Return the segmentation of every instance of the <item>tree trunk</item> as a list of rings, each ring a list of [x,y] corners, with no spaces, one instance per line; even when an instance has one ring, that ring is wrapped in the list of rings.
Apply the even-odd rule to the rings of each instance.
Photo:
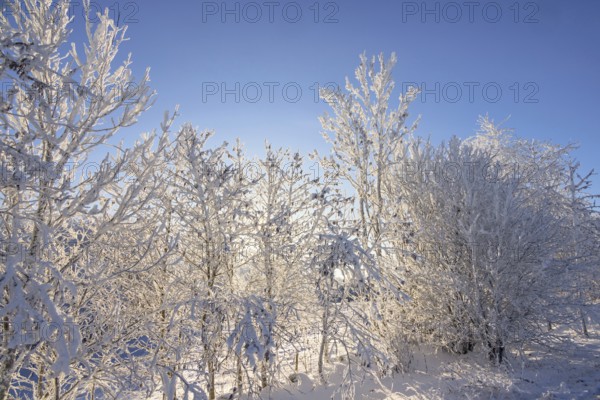
[[[237,392],[239,397],[241,398],[243,389],[243,383],[242,364],[241,357],[237,357]]]
[[[267,371],[266,364],[263,360],[263,362],[261,362],[261,389],[263,389],[267,387],[268,386]]]
[[[267,352],[264,360],[261,363],[261,388],[263,389],[267,387],[268,385],[268,360],[269,356]]]
[[[54,389],[55,393],[54,400],[60,400],[60,384],[59,377],[55,377],[54,380]]]
[[[322,319],[322,340],[320,346],[319,356],[318,361],[318,373],[322,382],[325,383],[325,378],[323,368],[323,363],[326,350],[326,347],[328,339],[328,328],[329,306],[330,305],[326,304]]]
[[[208,386],[209,396],[209,400],[215,400],[216,396],[215,389],[215,367],[214,362],[212,359],[208,361],[208,372],[209,376],[208,377],[209,381]]]
[[[295,358],[295,373],[298,373],[299,365],[299,353],[300,352],[296,351]]]
[[[44,377],[45,373],[44,364],[40,365],[37,378],[38,378],[36,388],[35,396],[38,400],[43,398],[43,393]]]
[[[586,317],[585,313],[580,305],[579,311],[582,328],[584,336],[589,337],[589,333],[587,328]]]
[[[492,343],[488,342],[489,349],[490,347],[489,354],[490,360],[495,361],[498,365],[502,363],[505,348],[502,340],[500,339],[496,339],[495,343]]]

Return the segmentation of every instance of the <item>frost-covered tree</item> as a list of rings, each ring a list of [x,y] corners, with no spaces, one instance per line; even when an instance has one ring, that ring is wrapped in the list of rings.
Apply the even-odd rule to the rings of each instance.
[[[563,149],[512,141],[490,125],[484,125],[484,132],[472,140],[462,141],[456,138],[436,148],[427,142],[415,140],[404,149],[401,158],[409,163],[398,163],[396,195],[404,199],[410,222],[412,236],[405,247],[409,293],[412,299],[410,317],[423,336],[455,352],[468,352],[478,344],[488,348],[491,357],[501,362],[505,346],[522,344],[539,334],[540,319],[544,317],[549,298],[554,293],[551,282],[557,279],[551,265],[561,250],[564,218],[560,189]],[[506,155],[511,149],[521,155],[517,162]],[[543,174],[532,168],[534,159],[542,168]],[[507,139],[501,147],[489,145]],[[547,174],[550,167],[556,168],[552,174]],[[527,167],[520,172],[517,167]]]
[[[594,286],[598,279],[598,247],[600,243],[599,239],[597,207],[593,201],[600,196],[589,192],[593,171],[581,176],[578,171],[580,164],[574,161],[568,165],[568,176],[565,189],[566,205],[566,230],[570,233],[562,259],[566,266],[565,274],[570,287],[568,303],[571,309],[575,309],[581,325],[581,331],[585,336],[589,336],[586,311],[587,306],[593,303]]]
[[[77,289],[73,307],[75,323],[81,333],[82,343],[69,373],[64,379],[62,398],[73,398],[96,391],[109,395],[131,390],[132,386],[148,388],[151,373],[142,368],[141,355],[148,347],[148,340],[153,330],[149,316],[157,310],[151,308],[154,297],[151,290],[143,290],[151,280],[147,277],[156,275],[163,263],[167,261],[173,243],[164,244],[165,222],[159,218],[160,211],[156,206],[156,199],[164,189],[163,182],[155,180],[151,171],[160,170],[166,147],[166,136],[154,146],[147,145],[143,156],[128,165],[128,173],[122,178],[115,179],[115,185],[107,193],[110,198],[118,201],[123,189],[136,199],[128,202],[132,207],[125,222],[103,234],[99,231],[101,219],[87,217],[80,222],[78,230],[84,232],[80,243],[68,247],[68,255],[77,256],[69,260],[72,264],[66,275]],[[140,191],[129,191],[130,179],[141,185]],[[110,211],[106,210],[105,218],[111,218]]]
[[[259,298],[264,304],[265,311],[272,319],[264,324],[262,334],[273,349],[260,355],[260,387],[265,387],[274,383],[275,376],[280,369],[281,360],[277,358],[277,350],[292,350],[298,337],[300,321],[306,314],[306,305],[304,300],[309,292],[306,270],[310,249],[315,243],[315,231],[320,220],[314,216],[320,213],[313,195],[319,189],[319,179],[314,177],[314,171],[305,171],[303,158],[297,153],[292,155],[286,150],[274,150],[267,144],[265,157],[255,163],[247,163],[246,172],[256,174],[256,184],[252,189],[252,204],[250,215],[252,228],[243,252],[247,262],[245,267],[239,271],[241,293],[251,294],[254,300],[247,304],[254,305]],[[242,307],[243,312],[247,313],[248,307]]]
[[[400,95],[397,108],[391,110],[390,100],[394,86],[392,71],[397,57],[393,54],[387,63],[381,53],[378,58],[379,70],[375,66],[375,56],[369,61],[364,53],[360,58],[360,63],[354,74],[359,85],[356,87],[346,78],[346,93],[324,89],[321,93],[321,97],[333,110],[333,116],[327,115],[320,118],[324,139],[332,145],[332,155],[322,160],[325,167],[333,168],[339,174],[340,178],[348,182],[354,190],[357,200],[358,215],[360,223],[360,242],[364,248],[373,249],[379,257],[387,240],[390,202],[386,199],[384,189],[391,176],[391,162],[405,135],[413,131],[416,125],[407,126],[408,106],[415,98],[418,91],[411,89],[408,93]]]
[[[81,275],[86,249],[96,246],[109,236],[122,231],[154,194],[148,179],[159,157],[150,150],[153,140],[150,136],[130,150],[113,150],[114,156],[103,158],[96,173],[80,174],[71,170],[89,163],[91,152],[102,152],[101,148],[120,128],[132,125],[140,114],[151,105],[152,95],[147,85],[147,73],[134,86],[129,57],[116,67],[118,49],[125,38],[125,29],[116,26],[106,13],[99,16],[96,25],[86,18],[85,25],[87,41],[84,51],[76,45],[65,46],[70,32],[67,1],[60,2],[24,0],[10,5],[12,13],[0,16],[0,79],[11,88],[0,106],[0,155],[2,164],[0,233],[2,242],[10,248],[2,262],[0,271],[1,311],[4,332],[0,355],[0,398],[7,398],[13,377],[35,384],[34,392],[38,397],[49,396],[60,397],[69,387],[63,380],[70,372],[72,363],[89,362],[88,340],[83,341],[80,315],[85,312],[85,306],[78,302],[100,289],[94,285],[109,285],[108,280],[77,285],[86,279]],[[134,181],[123,179],[129,165],[137,162],[140,168]],[[138,238],[140,247],[144,238]]]
[[[497,127],[486,117],[480,120],[482,133],[466,140],[475,147],[490,151],[499,162],[498,171],[508,172],[527,183],[522,187],[528,194],[531,204],[537,204],[539,208],[545,206],[553,210],[555,216],[563,222],[561,245],[550,264],[553,279],[549,279],[546,296],[547,300],[546,313],[550,330],[553,322],[569,324],[573,323],[573,309],[578,317],[583,332],[587,331],[586,326],[584,293],[588,290],[587,282],[593,285],[597,262],[597,251],[598,239],[594,221],[597,214],[594,200],[598,196],[590,192],[592,171],[582,176],[578,173],[579,163],[573,159],[572,153],[574,145],[561,146],[546,142],[513,138],[508,131]]]
[[[180,272],[178,284],[160,289],[168,296],[179,298],[175,304],[181,304],[180,311],[185,313],[187,332],[194,347],[198,349],[196,361],[201,380],[205,381],[209,400],[216,397],[216,380],[227,357],[227,341],[233,318],[240,303],[235,300],[234,283],[241,258],[238,252],[246,243],[248,213],[250,206],[248,196],[249,188],[255,183],[244,175],[241,147],[232,152],[226,143],[214,148],[207,148],[206,141],[212,136],[211,132],[200,132],[186,124],[175,139],[173,173],[169,180],[171,200],[166,204],[167,215],[172,214],[174,223],[174,234],[178,235],[178,252],[181,258],[178,268]],[[173,347],[179,351],[187,352],[185,347]],[[181,331],[181,326],[176,324],[170,327]]]
[[[321,96],[333,110],[333,116],[326,115],[320,119],[325,140],[332,145],[331,156],[322,159],[324,168],[334,170],[339,179],[351,188],[356,199],[350,210],[349,218],[356,219],[359,229],[356,234],[362,247],[373,256],[382,275],[398,289],[402,286],[402,258],[398,258],[397,241],[407,232],[402,200],[391,194],[387,187],[394,184],[392,178],[393,164],[397,161],[406,137],[416,129],[417,122],[408,125],[408,108],[418,92],[414,87],[399,96],[396,107],[392,107],[392,93],[395,86],[392,73],[396,60],[394,53],[386,63],[382,54],[378,56],[378,69],[375,57],[370,60],[363,54],[355,74],[358,87],[346,79],[346,93],[339,91],[323,90]],[[369,329],[378,333],[390,353],[398,353],[399,314],[398,299],[384,291],[379,299],[380,316]],[[396,363],[400,363],[398,354]]]

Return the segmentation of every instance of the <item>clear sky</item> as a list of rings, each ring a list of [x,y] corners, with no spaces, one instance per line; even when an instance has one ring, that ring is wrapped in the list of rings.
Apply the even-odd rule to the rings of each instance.
[[[345,76],[353,77],[359,54],[397,53],[398,63],[393,73],[397,84],[395,96],[410,82],[416,82],[424,91],[411,108],[411,116],[422,115],[418,133],[438,141],[456,135],[466,137],[476,133],[478,115],[487,114],[497,122],[511,117],[503,126],[515,128],[518,136],[562,143],[575,142],[582,146],[576,153],[585,169],[595,168],[600,172],[597,154],[600,147],[600,127],[597,121],[600,103],[600,2],[596,0],[478,1],[434,2],[387,0],[291,1],[221,2],[202,1],[103,0],[91,2],[99,7],[110,7],[110,13],[129,25],[129,41],[123,49],[123,53],[132,52],[137,76],[147,66],[151,67],[151,84],[160,94],[155,105],[132,130],[124,131],[120,137],[129,137],[158,126],[164,112],[181,104],[179,123],[190,122],[203,129],[215,129],[217,141],[240,137],[251,153],[261,153],[264,140],[305,153],[315,148],[324,153],[328,149],[321,138],[318,117],[329,108],[315,97],[317,87],[333,82],[343,84]]]

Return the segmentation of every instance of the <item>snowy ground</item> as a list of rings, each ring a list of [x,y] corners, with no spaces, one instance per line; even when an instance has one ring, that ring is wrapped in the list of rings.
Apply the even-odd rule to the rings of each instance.
[[[491,366],[487,361],[484,354],[472,354],[460,356],[424,349],[415,352],[413,364],[411,372],[380,380],[381,384],[376,383],[376,378],[362,375],[356,379],[355,398],[360,399],[551,399],[600,399],[600,330],[595,326],[588,339],[571,330],[565,330],[559,333],[568,341],[562,345],[562,352],[550,351],[540,346],[526,350],[523,358],[513,355],[506,366],[500,368]],[[300,374],[299,382],[264,394],[263,398],[283,399],[321,399],[342,398],[339,385],[344,367],[340,364],[329,365],[329,385],[318,385],[318,380],[305,374]]]
[[[587,339],[581,333],[567,328],[559,329],[554,333],[563,340],[552,349],[539,345],[531,346],[524,351],[523,355],[511,354],[501,367],[492,366],[483,351],[459,356],[425,347],[414,348],[410,372],[380,379],[370,374],[355,371],[353,392],[356,399],[461,399],[541,399],[548,400],[593,399],[600,400],[600,324],[590,325],[590,335]],[[316,373],[316,358],[307,351],[300,361],[300,371],[295,382],[263,392],[259,398],[265,399],[284,400],[296,399],[302,400],[343,399],[342,377],[346,368],[343,362],[332,362],[327,365],[327,384],[321,384]],[[233,386],[224,382],[222,377],[222,382],[218,386],[218,399],[238,399],[226,393],[226,388]],[[158,393],[153,398],[162,399]]]

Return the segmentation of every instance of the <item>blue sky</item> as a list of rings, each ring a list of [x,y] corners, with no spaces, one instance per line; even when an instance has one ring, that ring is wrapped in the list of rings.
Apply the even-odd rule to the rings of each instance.
[[[328,110],[326,104],[315,100],[316,88],[331,82],[343,84],[345,76],[353,77],[359,54],[397,53],[398,63],[393,73],[397,84],[395,96],[410,82],[415,82],[428,92],[414,102],[410,110],[412,116],[423,116],[418,133],[437,142],[455,135],[466,137],[476,133],[478,115],[487,114],[497,122],[511,117],[503,126],[514,128],[518,136],[562,143],[575,142],[582,146],[576,153],[584,169],[598,168],[596,154],[600,144],[600,130],[596,118],[599,111],[600,75],[600,1],[521,0],[436,2],[379,0],[307,1],[208,2],[202,1],[103,0],[93,3],[100,7],[110,7],[111,14],[128,24],[130,41],[123,47],[123,53],[132,52],[136,74],[140,77],[146,65],[151,67],[151,84],[158,92],[157,102],[136,126],[121,133],[120,138],[134,139],[139,133],[159,126],[163,113],[181,104],[179,123],[190,122],[202,129],[215,129],[217,141],[241,138],[251,154],[261,154],[264,140],[305,153],[315,149],[326,153],[327,146],[321,138],[318,117]],[[229,90],[223,99],[222,89]]]

